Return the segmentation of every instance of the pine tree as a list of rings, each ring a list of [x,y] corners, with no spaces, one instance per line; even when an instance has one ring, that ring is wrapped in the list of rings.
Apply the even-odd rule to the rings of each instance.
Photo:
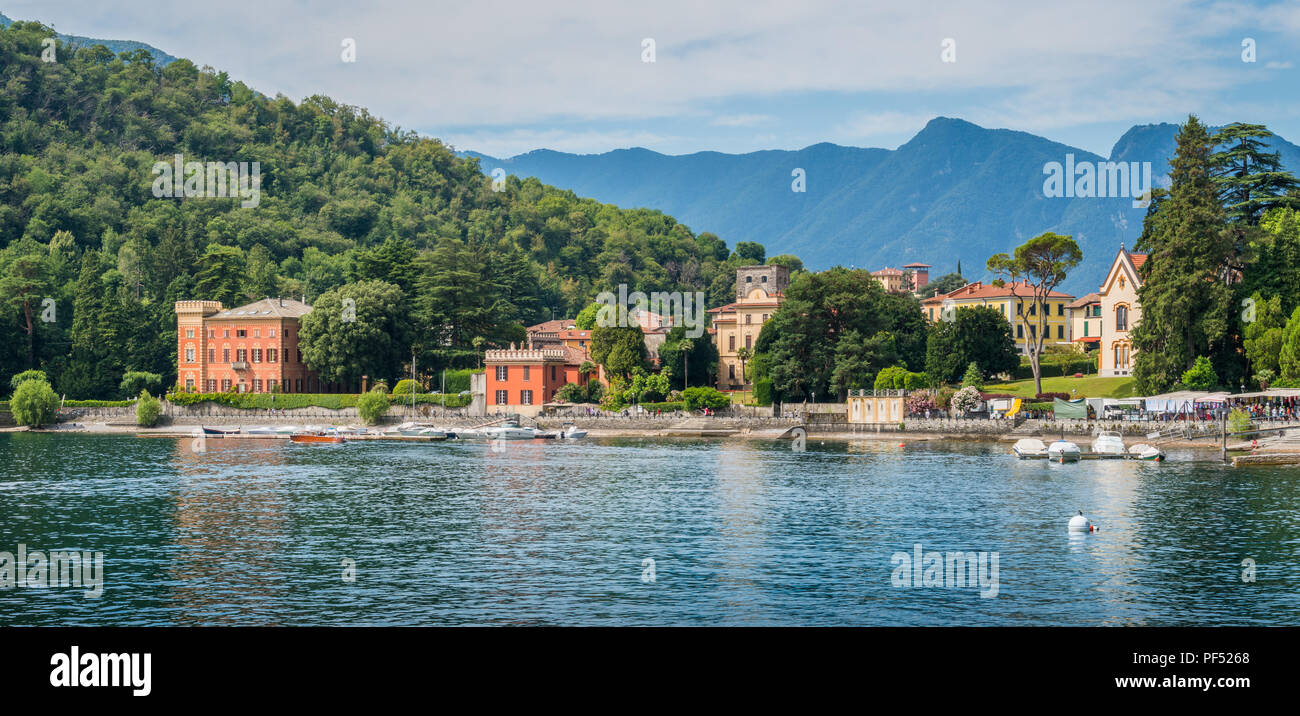
[[[1275,135],[1263,125],[1234,123],[1224,127],[1212,137],[1212,143],[1222,148],[1211,155],[1209,161],[1210,171],[1229,221],[1256,225],[1264,212],[1273,206],[1286,205],[1295,206],[1296,200],[1287,194],[1300,188],[1300,184],[1290,172],[1282,170],[1280,152],[1265,152],[1267,140]]]
[[[1175,155],[1171,161],[1171,188],[1137,246],[1151,255],[1141,268],[1144,281],[1138,292],[1143,315],[1131,334],[1137,353],[1134,373],[1139,394],[1161,393],[1173,385],[1201,354],[1210,356],[1219,375],[1231,380],[1235,376],[1220,369],[1225,353],[1235,352],[1234,337],[1228,332],[1234,319],[1228,264],[1235,252],[1211,173],[1210,152],[1213,142],[1205,125],[1193,114],[1179,130]]]

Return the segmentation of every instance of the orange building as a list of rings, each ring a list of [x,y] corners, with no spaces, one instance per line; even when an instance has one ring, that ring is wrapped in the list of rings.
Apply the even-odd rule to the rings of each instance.
[[[567,383],[586,385],[591,375],[580,375],[580,366],[589,359],[587,351],[565,346],[557,348],[517,348],[512,344],[510,349],[486,350],[484,359],[486,379],[486,408],[489,413],[508,412],[532,416],[538,415],[545,403],[553,402],[559,389]]]
[[[178,345],[178,382],[186,391],[201,392],[271,392],[277,389],[286,393],[342,392],[346,386],[324,382],[302,362],[302,354],[298,348],[299,318],[312,310],[310,306],[295,299],[268,298],[238,308],[224,309],[220,301],[176,301]]]

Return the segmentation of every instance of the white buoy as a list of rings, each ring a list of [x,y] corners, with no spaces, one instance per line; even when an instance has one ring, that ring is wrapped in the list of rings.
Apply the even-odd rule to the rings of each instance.
[[[1092,525],[1089,519],[1080,511],[1077,515],[1071,517],[1069,521],[1068,528],[1070,532],[1092,532]]]

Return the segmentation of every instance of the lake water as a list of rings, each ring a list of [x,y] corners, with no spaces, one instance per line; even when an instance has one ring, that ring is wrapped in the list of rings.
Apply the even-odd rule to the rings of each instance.
[[[98,600],[84,597],[81,587],[0,589],[0,625],[1156,625],[1300,624],[1300,469],[1235,468],[1217,464],[1217,452],[1173,451],[1165,464],[1102,460],[1063,465],[1013,459],[1004,444],[959,442],[810,442],[802,454],[784,442],[628,439],[507,443],[499,453],[482,443],[355,443],[306,447],[273,440],[209,440],[201,453],[188,440],[16,433],[0,435],[0,551],[83,550],[104,553],[104,588]],[[913,554],[917,543],[923,550],[997,552],[997,596],[982,597],[980,587],[894,587],[895,553]],[[1070,537],[1066,521],[1080,508],[1101,527],[1100,533]],[[1254,581],[1242,582],[1246,559],[1255,560]]]

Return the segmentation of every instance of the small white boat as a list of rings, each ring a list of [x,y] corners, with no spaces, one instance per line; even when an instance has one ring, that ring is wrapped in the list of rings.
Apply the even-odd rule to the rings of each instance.
[[[1165,459],[1165,455],[1164,451],[1155,446],[1147,444],[1136,444],[1129,448],[1128,453],[1131,458],[1139,460],[1152,461],[1161,461]]]
[[[1047,447],[1041,440],[1034,438],[1024,438],[1017,441],[1011,448],[1013,453],[1020,459],[1042,458],[1047,456]]]
[[[1080,459],[1081,451],[1077,444],[1063,440],[1058,440],[1047,446],[1047,454],[1049,460],[1062,463],[1069,462],[1074,462]]]
[[[563,439],[568,439],[572,440],[585,438],[589,432],[570,423],[566,423],[556,437]]]
[[[276,434],[276,429],[272,426],[259,426],[257,427],[247,428],[242,431],[246,434],[255,435],[272,435]]]
[[[286,434],[291,435],[302,431],[302,428],[292,425],[286,426],[277,426],[275,429],[276,434]]]
[[[1120,434],[1112,431],[1101,431],[1091,444],[1091,452],[1098,455],[1107,456],[1122,457],[1127,454],[1127,449]]]
[[[540,432],[534,428],[520,426],[517,422],[508,421],[501,425],[483,428],[481,431],[488,440],[525,440],[537,438]]]

